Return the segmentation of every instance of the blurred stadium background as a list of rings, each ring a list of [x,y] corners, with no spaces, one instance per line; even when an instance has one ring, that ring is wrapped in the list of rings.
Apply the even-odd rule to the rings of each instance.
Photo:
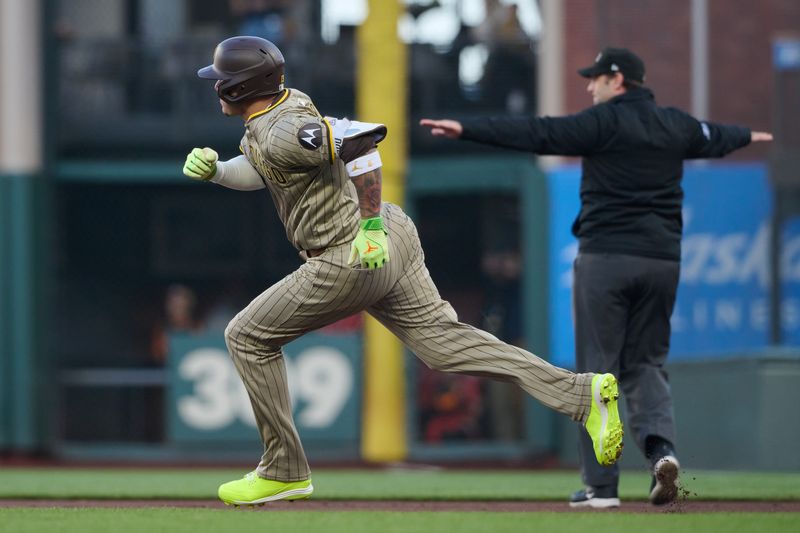
[[[185,153],[193,146],[214,146],[224,158],[236,155],[242,123],[222,116],[210,85],[196,78],[196,69],[209,63],[215,43],[234,34],[256,34],[277,42],[287,57],[287,84],[309,93],[324,114],[387,122],[396,175],[391,188],[418,222],[431,273],[462,319],[567,367],[572,365],[569,271],[577,247],[568,230],[578,207],[578,161],[547,159],[433,139],[415,125],[420,117],[464,117],[479,114],[560,114],[578,111],[591,103],[576,69],[589,63],[605,44],[631,47],[647,62],[649,85],[662,105],[679,106],[698,117],[775,132],[771,147],[749,147],[724,161],[687,164],[684,261],[670,363],[682,462],[692,468],[800,470],[800,223],[800,2],[789,0],[409,0],[398,2],[357,0],[0,0],[0,457],[172,462],[254,461],[261,452],[246,398],[224,350],[223,327],[246,302],[299,264],[266,194],[236,192],[190,182],[180,172]],[[296,419],[312,464],[399,461],[451,464],[476,462],[574,466],[576,428],[505,384],[429,372],[408,353],[395,365],[380,366],[395,348],[370,341],[371,331],[357,315],[288,346]],[[630,442],[623,465],[640,468],[644,463]],[[382,96],[373,89],[386,81],[393,87]],[[377,36],[375,27],[399,30]]]

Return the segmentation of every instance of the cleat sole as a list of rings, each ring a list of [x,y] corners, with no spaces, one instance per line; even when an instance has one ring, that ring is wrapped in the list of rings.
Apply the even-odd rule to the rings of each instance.
[[[650,494],[649,498],[651,503],[656,506],[663,505],[674,502],[677,498],[679,490],[679,464],[676,458],[670,456],[666,456],[658,461],[654,468],[654,473],[656,480],[656,484]]]
[[[621,455],[624,446],[623,442],[624,432],[620,424],[618,428],[610,430],[607,434],[602,437],[603,443],[600,464],[607,466],[615,463]],[[599,388],[599,400],[606,406],[613,410],[614,417],[618,419],[617,405],[614,403],[619,399],[618,384],[616,379],[613,375],[607,374],[603,378]]]

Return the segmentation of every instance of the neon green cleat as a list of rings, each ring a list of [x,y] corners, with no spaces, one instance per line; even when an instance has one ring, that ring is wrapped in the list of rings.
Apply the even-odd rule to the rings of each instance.
[[[592,380],[592,404],[590,413],[585,424],[586,429],[593,441],[596,458],[599,464],[606,466],[614,464],[621,455],[623,446],[623,426],[619,416],[617,399],[619,395],[617,381],[613,374],[596,374]]]
[[[225,504],[242,505],[256,505],[272,501],[306,499],[310,497],[314,490],[311,479],[293,482],[284,482],[260,478],[254,470],[243,477],[245,478],[225,483],[218,488],[218,496]]]

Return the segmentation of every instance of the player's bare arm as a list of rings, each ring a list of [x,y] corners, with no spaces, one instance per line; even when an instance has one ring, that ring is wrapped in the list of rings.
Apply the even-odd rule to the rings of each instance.
[[[334,139],[334,144],[340,147],[337,152],[340,158],[345,164],[345,169],[357,192],[361,220],[356,237],[352,243],[349,263],[371,269],[381,268],[389,259],[389,250],[388,233],[384,227],[381,212],[382,164],[377,144],[385,138],[387,131],[385,125],[325,117],[326,121]]]
[[[755,131],[751,131],[751,142],[770,142],[773,140],[773,136],[770,132]]]
[[[379,154],[372,139],[368,137],[363,137],[351,143],[351,147],[361,145],[357,150],[357,154],[363,153],[365,144],[369,147],[369,151],[352,159],[348,155],[343,156],[348,174],[355,187],[358,197],[361,220],[358,232],[351,246],[350,264],[358,263],[363,267],[374,269],[383,267],[389,260],[388,234],[383,225],[383,221],[381,217],[381,162]],[[347,155],[348,143],[344,144],[342,153]]]
[[[382,176],[379,168],[361,175],[350,177],[356,189],[358,195],[361,218],[364,219],[380,216],[382,184]]]
[[[346,171],[356,190],[359,202],[359,207],[362,220],[380,216],[382,187],[381,160],[376,144],[378,138],[382,139],[382,135],[377,137],[373,134],[365,134],[352,138],[343,138],[339,152],[339,156],[345,164]],[[334,127],[340,129],[358,129],[352,125],[357,123],[345,120],[346,124],[340,122]]]

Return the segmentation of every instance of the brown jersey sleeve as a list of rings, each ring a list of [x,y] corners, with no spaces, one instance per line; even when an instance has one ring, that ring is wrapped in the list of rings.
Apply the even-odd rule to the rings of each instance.
[[[266,147],[266,157],[270,165],[282,170],[293,170],[310,168],[333,163],[336,157],[329,127],[324,118],[310,113],[286,113],[276,121],[268,131]]]

